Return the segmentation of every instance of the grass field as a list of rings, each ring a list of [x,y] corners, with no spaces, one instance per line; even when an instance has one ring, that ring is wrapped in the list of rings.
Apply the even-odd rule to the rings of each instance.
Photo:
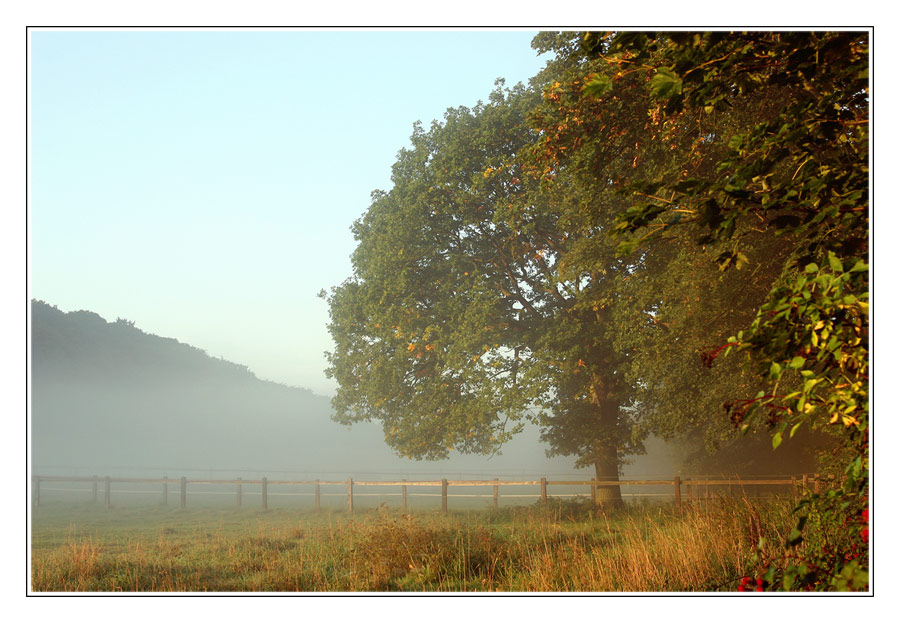
[[[407,514],[384,508],[348,513],[342,511],[173,509],[160,507],[104,510],[93,506],[49,505],[36,509],[32,521],[31,581],[34,592],[155,591],[276,592],[438,591],[595,592],[733,591],[751,564],[750,557],[761,536],[778,543],[789,526],[790,501],[716,500],[676,512],[672,506],[631,507],[608,515],[597,512],[585,503],[551,501],[547,504],[487,511]]]

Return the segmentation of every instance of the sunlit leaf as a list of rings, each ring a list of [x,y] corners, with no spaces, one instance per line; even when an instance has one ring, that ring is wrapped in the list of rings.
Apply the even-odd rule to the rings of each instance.
[[[609,76],[603,75],[597,75],[583,86],[583,92],[587,97],[598,98],[612,91],[613,87],[613,81]]]

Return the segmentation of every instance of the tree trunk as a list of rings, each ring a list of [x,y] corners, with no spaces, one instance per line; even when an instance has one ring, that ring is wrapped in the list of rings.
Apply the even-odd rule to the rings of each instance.
[[[623,505],[619,483],[619,463],[615,432],[617,425],[619,405],[613,400],[607,389],[611,384],[606,383],[601,379],[595,377],[591,385],[591,399],[598,411],[601,438],[592,442],[596,479],[600,482],[612,482],[617,483],[604,486],[598,483],[594,503],[603,508],[615,508]]]
[[[597,484],[595,504],[603,508],[617,508],[623,505],[620,487],[618,483],[619,476],[618,471],[618,459],[615,445],[596,446],[595,450],[595,467],[596,479],[601,482],[615,482],[616,484],[607,485]]]

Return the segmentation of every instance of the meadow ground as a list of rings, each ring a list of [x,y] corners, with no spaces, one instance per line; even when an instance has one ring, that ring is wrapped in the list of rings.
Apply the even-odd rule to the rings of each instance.
[[[771,542],[782,542],[791,526],[791,500],[709,500],[677,511],[674,506],[637,506],[604,515],[580,501],[557,502],[551,499],[548,503],[495,510],[403,513],[387,507],[353,512],[288,510],[133,508],[102,509],[91,505],[46,505],[35,509],[32,519],[31,580],[33,592],[157,591],[278,592],[441,591],[589,592],[604,591],[649,592],[735,591],[741,576],[751,571],[754,548],[763,536]]]

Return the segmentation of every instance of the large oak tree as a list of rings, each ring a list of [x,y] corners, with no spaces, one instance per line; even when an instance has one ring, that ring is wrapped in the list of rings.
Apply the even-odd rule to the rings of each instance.
[[[600,502],[621,502],[617,479],[624,456],[640,451],[640,438],[634,435],[634,415],[624,408],[633,402],[633,391],[621,372],[628,356],[616,351],[612,312],[623,277],[635,268],[616,255],[614,241],[607,236],[616,210],[597,211],[592,204],[624,201],[602,185],[580,186],[565,167],[554,171],[554,184],[547,188],[536,149],[541,150],[540,105],[545,92],[521,86],[511,90],[497,89],[487,104],[451,110],[427,131],[417,125],[410,148],[402,151],[394,167],[391,191],[375,193],[370,209],[353,227],[359,245],[353,256],[354,276],[330,293],[331,329],[336,345],[328,371],[340,384],[334,403],[339,421],[381,420],[387,442],[407,457],[444,458],[452,448],[465,452],[495,452],[527,418],[540,424],[551,453],[576,456],[576,465],[592,465],[598,478],[614,483],[597,489]],[[604,166],[608,176],[623,175],[633,167],[630,160],[610,147],[612,156]],[[571,215],[601,213],[607,216],[584,230]],[[589,270],[572,270],[567,261],[589,253],[594,260]],[[572,213],[565,206],[581,206]]]

